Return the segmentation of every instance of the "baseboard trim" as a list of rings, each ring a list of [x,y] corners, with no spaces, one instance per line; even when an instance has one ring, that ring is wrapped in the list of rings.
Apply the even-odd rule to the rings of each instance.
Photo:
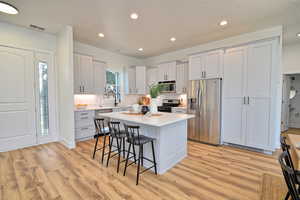
[[[63,145],[70,149],[74,149],[76,146],[75,141],[73,142],[74,141],[69,141],[64,138],[63,137],[60,141]]]

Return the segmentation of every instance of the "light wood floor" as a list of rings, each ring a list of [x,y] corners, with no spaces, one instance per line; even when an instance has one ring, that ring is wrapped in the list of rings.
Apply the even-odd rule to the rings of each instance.
[[[188,142],[188,157],[165,174],[156,176],[151,172],[147,172],[141,175],[140,184],[135,186],[135,176],[136,170],[135,166],[130,166],[126,177],[116,173],[115,160],[112,160],[111,165],[107,168],[99,163],[99,155],[96,160],[90,159],[94,142],[92,140],[78,143],[76,149],[70,150],[59,143],[52,143],[4,153],[0,153],[0,200],[29,199],[63,199],[72,200],[83,199],[87,200],[104,199],[147,199],[151,200],[162,199],[178,199],[225,200],[259,200],[262,193],[262,178],[265,173],[282,178],[280,169],[276,156],[269,156],[229,147],[216,147],[192,142]]]

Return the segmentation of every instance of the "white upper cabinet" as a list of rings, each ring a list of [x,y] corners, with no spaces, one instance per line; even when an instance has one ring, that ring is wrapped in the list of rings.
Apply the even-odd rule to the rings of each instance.
[[[106,75],[105,77],[106,71],[106,64],[102,62],[95,61],[93,62],[94,72],[94,93],[97,94],[102,94],[104,93],[104,89],[106,84]]]
[[[175,81],[176,79],[176,66],[177,62],[175,60],[174,62],[170,62],[161,64],[158,65],[158,81]]]
[[[214,51],[206,53],[204,57],[205,57],[204,74],[204,78],[208,79],[213,78],[220,78],[222,73],[222,67],[223,51],[221,50],[217,50],[219,51]]]
[[[204,57],[201,53],[200,55],[194,55],[189,57],[189,80],[198,80],[203,78],[204,64]]]
[[[222,64],[223,54],[222,50],[216,50],[218,51],[213,51],[205,53],[194,55],[189,57],[189,80],[209,79],[212,78],[221,78],[222,76]]]
[[[138,66],[134,69],[136,69],[136,94],[146,94],[146,67],[144,66]]]
[[[248,55],[248,65],[247,70],[246,72],[248,77],[247,82],[247,90],[248,96],[253,97],[270,97],[270,88],[271,72],[273,59],[272,54],[274,54],[273,51],[273,44],[270,40],[269,42],[265,42],[256,44],[253,44],[249,46]]]
[[[104,63],[96,62],[94,62],[92,57],[90,56],[82,55],[78,54],[74,54],[74,94],[99,94],[103,93],[104,88],[105,84],[105,76]]]
[[[125,92],[128,94],[146,94],[146,67],[144,66],[137,66],[135,67],[130,67],[126,68],[125,73]]]
[[[176,93],[180,94],[183,93],[187,93],[188,77],[187,70],[188,72],[188,63],[186,62],[184,63],[177,64],[176,69]]]
[[[158,80],[158,69],[156,68],[148,68],[146,72],[147,76],[146,79],[147,77],[147,88],[149,89],[150,86],[154,84],[157,84]]]

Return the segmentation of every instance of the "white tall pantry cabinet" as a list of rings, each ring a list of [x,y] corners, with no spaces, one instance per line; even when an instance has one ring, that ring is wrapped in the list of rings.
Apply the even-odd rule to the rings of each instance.
[[[275,99],[276,95],[276,87],[277,83],[276,79],[278,47],[278,40],[271,40],[262,42],[255,43],[245,46],[235,48],[227,49],[224,54],[224,67],[222,115],[222,128],[223,142],[228,143],[242,145],[269,151],[274,150],[275,133],[274,128],[276,125],[272,115],[271,108],[274,109],[272,98]]]

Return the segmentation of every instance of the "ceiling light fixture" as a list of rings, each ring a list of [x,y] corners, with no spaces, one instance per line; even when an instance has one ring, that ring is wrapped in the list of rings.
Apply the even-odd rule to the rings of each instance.
[[[143,48],[140,48],[137,50],[142,51],[143,51]]]
[[[0,12],[7,13],[5,14],[10,14],[14,15],[19,13],[18,9],[12,5],[8,3],[0,1]]]
[[[175,36],[174,38],[173,36],[170,40],[171,42],[175,42],[176,40]]]
[[[228,23],[228,21],[224,20],[223,20],[218,24],[221,26],[226,26]]]
[[[138,14],[136,13],[132,13],[130,16],[130,18],[135,20],[138,19]]]
[[[98,36],[103,38],[104,36],[104,34],[103,33],[99,33]]]
[[[300,37],[300,32],[295,35],[298,37]]]

